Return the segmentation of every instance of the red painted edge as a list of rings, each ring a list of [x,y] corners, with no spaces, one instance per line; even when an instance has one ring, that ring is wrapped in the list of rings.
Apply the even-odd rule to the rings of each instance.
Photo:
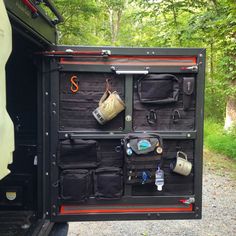
[[[23,4],[25,4],[33,13],[37,13],[37,8],[33,6],[33,4],[28,0],[22,0]]]
[[[192,66],[197,64],[197,58],[195,57],[173,57],[175,56],[170,57],[166,57],[148,56],[109,56],[109,60],[99,61],[72,61],[62,57],[60,60],[60,64],[64,64],[89,65],[148,65],[146,64],[150,65],[179,66],[184,66],[182,65],[188,66]],[[117,58],[117,60],[121,59],[125,59],[128,61],[115,61]],[[138,62],[136,61],[131,61],[134,60],[147,60]],[[158,59],[163,61],[154,61]],[[173,60],[170,63],[169,60]],[[186,62],[184,61],[189,60]]]
[[[148,213],[152,212],[154,213],[159,212],[157,213],[166,212],[192,212],[193,210],[193,206],[191,203],[188,207],[182,208],[172,207],[174,208],[164,208],[166,207],[160,208],[137,208],[129,209],[125,208],[113,209],[86,209],[78,210],[80,209],[70,210],[66,210],[65,207],[67,206],[62,205],[60,209],[60,214],[64,215],[69,214],[89,214],[94,213],[92,214],[109,213]]]

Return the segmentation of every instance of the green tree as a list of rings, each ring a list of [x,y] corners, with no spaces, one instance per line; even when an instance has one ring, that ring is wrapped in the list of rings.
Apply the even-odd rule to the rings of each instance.
[[[60,43],[67,44],[90,45],[104,45],[154,47],[207,47],[206,112],[206,116],[222,122],[226,116],[226,120],[236,121],[236,84],[236,64],[236,0],[89,0],[85,1],[81,0],[55,0],[55,2],[65,18],[65,22],[59,26],[60,36]],[[232,122],[226,128],[236,125]]]

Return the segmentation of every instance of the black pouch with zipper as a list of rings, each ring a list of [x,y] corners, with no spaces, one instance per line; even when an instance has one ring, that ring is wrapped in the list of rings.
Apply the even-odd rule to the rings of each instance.
[[[83,202],[87,200],[91,194],[92,192],[92,176],[91,171],[82,169],[68,169],[70,170],[66,170],[62,171],[60,179],[60,196],[63,202]]]
[[[61,142],[60,142],[59,146],[58,157],[58,164],[62,169],[87,168],[92,168],[97,166],[99,161],[97,153],[97,141],[93,140],[72,139],[70,140],[65,140]]]
[[[188,110],[191,106],[192,100],[193,100],[192,96],[194,91],[194,86],[195,88],[194,84],[195,80],[194,82],[194,77],[183,77],[183,108],[184,110]]]
[[[179,83],[178,79],[175,75],[169,74],[150,74],[146,76],[145,77],[138,80],[138,90],[139,98],[141,103],[154,104],[161,104],[172,103],[178,101],[179,91]]]
[[[96,199],[100,200],[104,199],[111,200],[115,199],[119,199],[122,197],[123,191],[123,176],[122,171],[120,168],[110,167],[105,168],[104,166],[104,168],[100,168],[95,170],[94,175],[94,190]]]

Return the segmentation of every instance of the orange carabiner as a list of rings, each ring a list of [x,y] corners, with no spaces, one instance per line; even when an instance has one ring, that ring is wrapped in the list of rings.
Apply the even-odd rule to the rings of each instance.
[[[72,76],[70,80],[71,84],[70,90],[74,93],[77,93],[79,89],[78,81],[78,77],[76,76]]]

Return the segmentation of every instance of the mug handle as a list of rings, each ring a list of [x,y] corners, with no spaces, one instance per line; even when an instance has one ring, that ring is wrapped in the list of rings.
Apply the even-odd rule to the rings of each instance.
[[[104,101],[110,96],[111,92],[108,90],[106,90],[102,96],[99,102],[99,106],[101,106]]]
[[[104,101],[110,96],[111,92],[111,86],[109,82],[109,79],[106,79],[105,91],[99,102],[99,106],[101,106]]]
[[[187,158],[187,154],[181,151],[178,151],[177,154],[177,158],[180,157],[181,157],[181,154],[187,161],[188,159]]]

